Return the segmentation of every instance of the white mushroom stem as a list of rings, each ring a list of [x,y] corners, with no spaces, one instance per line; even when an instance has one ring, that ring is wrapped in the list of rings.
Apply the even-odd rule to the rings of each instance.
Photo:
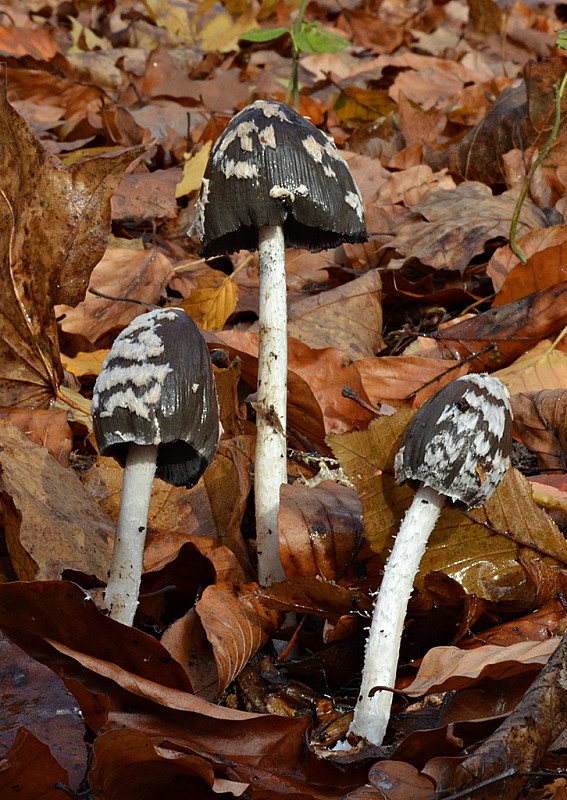
[[[137,606],[143,566],[143,556],[146,536],[148,515],[153,482],[156,470],[157,446],[130,443],[124,472],[121,499],[113,557],[109,578],[105,594],[105,602],[112,618],[126,625],[132,626]]]
[[[277,525],[281,485],[287,482],[286,435],[287,372],[287,307],[284,236],[281,226],[267,226],[259,230],[259,345],[257,411],[257,435],[254,482],[257,548],[259,583],[266,586],[283,579],[284,575],[280,556]]]
[[[430,535],[437,521],[446,498],[430,487],[420,486],[402,522],[384,572],[383,578],[375,604],[366,649],[360,694],[354,710],[354,717],[348,732],[365,738],[371,744],[381,746],[389,720],[405,617],[415,578]]]

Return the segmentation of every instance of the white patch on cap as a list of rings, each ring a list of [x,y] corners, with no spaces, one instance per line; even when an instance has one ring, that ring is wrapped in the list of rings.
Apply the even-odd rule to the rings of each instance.
[[[93,409],[101,409],[99,417],[110,417],[116,408],[123,408],[140,417],[147,419],[152,408],[160,401],[163,383],[166,377],[172,370],[170,363],[155,364],[150,360],[158,358],[164,353],[164,342],[155,330],[164,321],[173,321],[178,317],[175,309],[156,309],[134,319],[117,337],[96,381],[93,396]],[[125,365],[117,362],[132,362]]]
[[[295,194],[290,190],[284,187],[279,186],[275,186],[270,189],[269,196],[274,199],[283,199],[287,200],[292,203],[295,201]]]
[[[223,164],[222,171],[227,179],[233,177],[240,179],[249,179],[258,177],[259,173],[258,165],[251,162],[241,161],[236,162],[232,159],[226,159]]]
[[[287,122],[291,121],[285,112],[284,108],[278,104],[270,101],[258,100],[251,104],[253,107],[262,111],[265,117],[269,118],[276,117],[283,121]]]
[[[303,184],[300,184],[295,190],[295,194],[300,197],[306,197],[309,195],[309,191],[308,187]]]
[[[302,145],[310,156],[318,163],[322,163],[323,157],[325,155],[334,160],[347,164],[340,155],[332,139],[325,137],[326,141],[325,144],[319,143],[311,134],[302,141]]]
[[[352,191],[348,191],[345,197],[345,201],[348,205],[354,209],[357,215],[362,223],[364,219],[364,215],[363,206],[361,200],[360,195]]]
[[[330,178],[335,178],[337,177],[335,172],[330,165],[323,165],[323,170],[325,175]]]
[[[259,142],[263,147],[267,146],[273,149],[276,149],[276,143],[275,130],[273,125],[270,125],[265,128],[259,131],[258,136]]]

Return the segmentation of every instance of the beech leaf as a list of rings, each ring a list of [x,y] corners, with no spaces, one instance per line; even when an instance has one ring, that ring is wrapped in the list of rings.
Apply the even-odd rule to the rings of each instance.
[[[0,72],[0,172],[2,179],[0,190],[0,280],[4,288],[2,307],[0,311],[0,406],[47,406],[62,380],[56,324],[53,307],[56,303],[75,305],[84,295],[90,273],[104,252],[110,228],[110,198],[128,166],[149,148],[145,145],[107,157],[98,157],[66,167],[34,138],[27,124],[7,100],[5,79]]]

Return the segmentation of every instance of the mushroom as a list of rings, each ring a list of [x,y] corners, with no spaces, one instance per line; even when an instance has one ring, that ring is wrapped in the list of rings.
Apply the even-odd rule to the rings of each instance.
[[[277,534],[280,485],[287,482],[286,439],[287,366],[287,315],[285,265],[285,246],[316,251],[334,247],[344,242],[361,242],[367,239],[361,196],[345,162],[329,137],[292,109],[280,102],[259,100],[246,107],[235,116],[215,143],[204,175],[194,223],[190,232],[202,241],[202,254],[207,258],[244,249],[258,249],[260,281],[259,292],[259,341],[255,483],[256,527],[259,579],[264,585],[283,578]]]
[[[174,485],[190,487],[196,484],[216,452],[220,436],[218,402],[207,345],[195,323],[181,308],[154,309],[137,317],[117,336],[95,383],[92,402],[93,429],[98,448],[102,455],[113,456],[125,469],[113,557],[105,598],[111,618],[132,626],[138,601],[149,506],[154,476]]]
[[[512,416],[508,390],[498,378],[482,374],[472,374],[453,381],[427,400],[410,421],[395,459],[395,475],[398,482],[417,482],[419,487],[402,522],[386,566],[376,601],[366,647],[361,687],[349,732],[362,737],[372,744],[381,745],[388,726],[404,620],[415,577],[429,538],[447,498],[467,509],[481,506],[490,498],[508,470],[512,441]]]

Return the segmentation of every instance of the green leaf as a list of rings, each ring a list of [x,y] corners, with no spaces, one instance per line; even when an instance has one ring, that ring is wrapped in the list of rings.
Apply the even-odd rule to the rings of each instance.
[[[241,40],[253,42],[267,42],[278,38],[286,34],[290,33],[289,29],[285,27],[279,27],[275,28],[268,28],[251,30],[239,36]]]
[[[291,32],[295,47],[302,53],[307,53],[311,54],[320,53],[338,53],[347,47],[351,43],[346,38],[322,29],[318,22],[304,24],[299,31]]]
[[[556,32],[557,37],[556,40],[556,46],[564,50],[567,50],[567,29],[561,29]]]

